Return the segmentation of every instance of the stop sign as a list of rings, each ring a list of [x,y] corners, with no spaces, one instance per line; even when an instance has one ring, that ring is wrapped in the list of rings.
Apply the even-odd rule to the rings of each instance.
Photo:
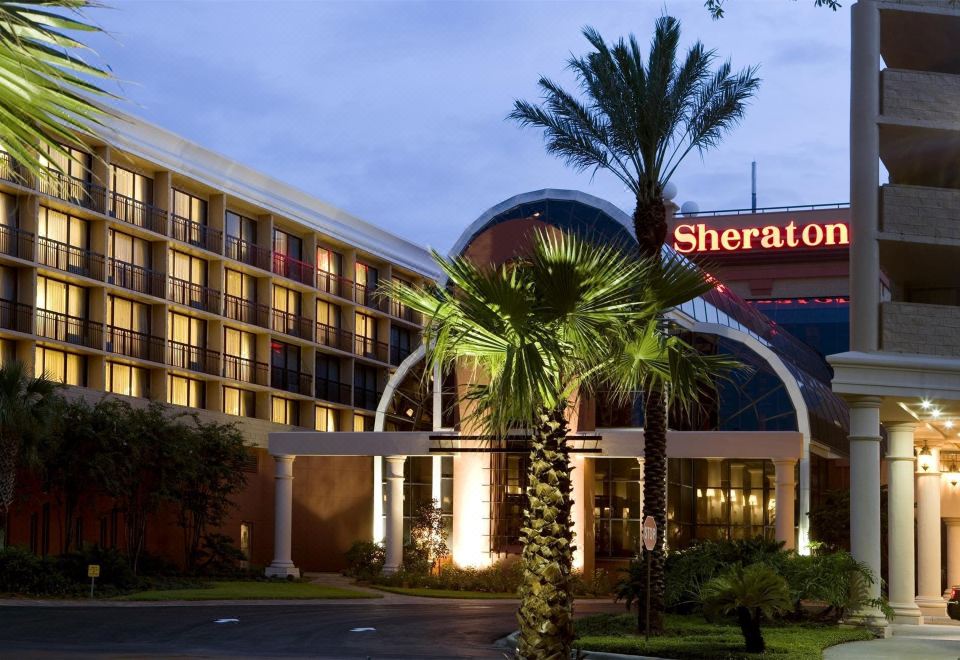
[[[657,537],[657,525],[655,519],[651,516],[647,516],[643,522],[642,531],[643,544],[647,551],[652,551],[656,545]]]

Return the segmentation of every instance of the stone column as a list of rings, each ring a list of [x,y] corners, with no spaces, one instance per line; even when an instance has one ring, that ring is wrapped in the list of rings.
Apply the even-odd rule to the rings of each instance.
[[[587,513],[585,505],[587,497],[586,468],[586,460],[583,454],[574,453],[570,457],[571,471],[571,494],[573,502],[571,514],[574,537],[574,546],[573,567],[583,570],[585,563],[585,544],[587,540],[586,528],[588,523]]]
[[[274,558],[270,565],[265,569],[265,574],[269,577],[300,577],[300,570],[292,563],[291,552],[293,489],[293,463],[296,456],[286,455],[275,455],[275,483]]]
[[[795,512],[796,480],[795,475],[797,459],[781,459],[773,461],[775,469],[775,495],[776,499],[775,518],[775,539],[785,543],[784,548],[788,550],[796,549]]]
[[[476,452],[463,452],[453,456],[453,501],[454,509],[453,526],[450,545],[452,561],[459,566],[483,567],[491,562],[490,529],[490,503],[489,479],[490,455]]]
[[[922,624],[921,613],[915,602],[914,492],[914,423],[885,424],[888,434],[888,452],[887,459],[888,481],[888,554],[889,558],[888,579],[889,601],[896,614],[895,623]]]
[[[924,616],[946,617],[945,602],[942,596],[941,581],[941,553],[940,514],[941,480],[938,449],[931,449],[932,459],[926,471],[918,467],[917,478],[917,550],[918,590],[916,602]]]
[[[385,563],[384,568],[384,573],[394,573],[401,567],[403,558],[403,502],[404,470],[405,456],[389,456],[384,459],[387,484],[386,519]]]
[[[947,542],[947,583],[946,588],[948,593],[953,586],[960,585],[960,518],[953,517],[949,518],[942,518],[946,526]]]
[[[851,551],[854,558],[866,564],[876,578],[873,584],[867,588],[866,598],[875,599],[880,597],[881,551],[880,526],[880,439],[879,398],[864,396],[850,400],[850,433]],[[886,620],[877,608],[869,607],[853,614],[854,618],[873,625],[886,625]]]

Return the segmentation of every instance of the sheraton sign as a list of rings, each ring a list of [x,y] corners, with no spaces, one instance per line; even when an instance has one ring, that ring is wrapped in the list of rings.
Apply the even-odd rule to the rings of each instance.
[[[821,224],[812,223],[801,226],[792,221],[785,226],[770,225],[758,227],[715,229],[702,224],[680,224],[674,229],[673,246],[677,251],[684,254],[704,252],[735,252],[799,248],[835,247],[849,245],[849,233],[847,224],[842,222]]]

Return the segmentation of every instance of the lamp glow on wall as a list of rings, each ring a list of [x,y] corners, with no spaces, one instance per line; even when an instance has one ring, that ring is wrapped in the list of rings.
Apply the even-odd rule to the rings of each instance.
[[[956,457],[952,455],[948,470],[944,475],[944,476],[948,483],[952,488],[956,488],[960,483],[960,471],[957,466]]]
[[[917,460],[918,468],[923,472],[928,472],[933,464],[933,456],[925,441],[923,446],[918,453]]]

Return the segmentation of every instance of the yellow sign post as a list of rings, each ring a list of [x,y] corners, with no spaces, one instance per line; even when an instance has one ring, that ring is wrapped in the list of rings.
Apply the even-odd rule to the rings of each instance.
[[[91,580],[90,591],[90,598],[92,599],[94,595],[94,589],[95,579],[100,576],[100,565],[94,564],[90,564],[88,567],[88,576]]]

